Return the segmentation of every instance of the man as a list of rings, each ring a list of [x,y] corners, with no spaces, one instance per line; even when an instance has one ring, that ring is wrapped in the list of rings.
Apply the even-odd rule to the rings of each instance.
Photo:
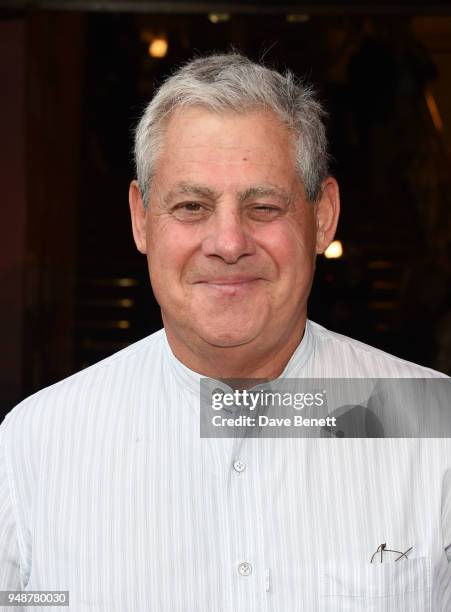
[[[199,436],[199,398],[201,378],[222,379],[409,378],[432,379],[441,375],[329,331],[307,320],[307,302],[317,256],[333,239],[339,212],[338,183],[328,174],[326,141],[320,106],[311,90],[288,73],[284,76],[235,54],[206,57],[189,62],[164,83],[146,109],[136,132],[137,179],[130,186],[130,206],[135,245],[147,256],[152,287],[161,308],[165,328],[93,366],[30,397],[8,415],[0,430],[0,587],[6,590],[70,590],[70,610],[115,610],[268,612],[272,611],[361,610],[434,611],[450,609],[451,507],[451,446],[448,439],[314,439]]]

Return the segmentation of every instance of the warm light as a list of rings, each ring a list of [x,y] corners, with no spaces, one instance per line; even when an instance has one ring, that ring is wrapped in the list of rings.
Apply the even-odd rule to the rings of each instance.
[[[130,299],[120,299],[119,302],[119,306],[125,308],[129,308],[133,306],[134,305],[134,301]]]
[[[228,21],[230,18],[230,14],[226,13],[209,13],[208,16],[209,21],[214,24]]]
[[[157,37],[152,40],[149,45],[148,51],[150,56],[156,58],[162,58],[166,56],[168,48],[168,43],[166,39],[161,37]]]
[[[124,287],[128,287],[135,286],[138,284],[136,280],[132,278],[117,278],[116,280],[115,278],[113,284],[119,286]]]
[[[290,23],[305,23],[310,20],[310,16],[307,14],[289,14],[286,16],[286,20]]]
[[[130,327],[130,322],[127,320],[120,320],[116,322],[116,327],[120,329],[129,329]]]
[[[336,240],[331,243],[324,253],[325,258],[340,258],[343,254],[343,249],[341,241]]]
[[[439,132],[443,132],[443,122],[438,109],[435,99],[433,95],[430,91],[426,91],[425,95],[426,103],[432,119],[435,129]]]

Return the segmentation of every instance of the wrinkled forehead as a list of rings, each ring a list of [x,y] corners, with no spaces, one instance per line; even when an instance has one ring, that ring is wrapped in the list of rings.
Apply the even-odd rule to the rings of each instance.
[[[193,143],[201,141],[209,137],[213,143],[220,142],[225,146],[246,148],[246,145],[250,146],[260,144],[266,149],[275,145],[282,145],[287,154],[296,156],[296,149],[297,141],[295,131],[277,114],[273,110],[263,107],[244,108],[239,111],[232,109],[216,109],[196,104],[179,106],[170,112],[161,120],[159,132],[159,156],[169,146],[179,147],[188,139]]]

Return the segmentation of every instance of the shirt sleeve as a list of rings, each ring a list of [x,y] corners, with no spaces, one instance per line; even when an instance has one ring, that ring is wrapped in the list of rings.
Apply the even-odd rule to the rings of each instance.
[[[21,588],[19,547],[18,547],[16,522],[12,500],[5,453],[4,442],[2,439],[2,431],[0,426],[0,590],[20,590]],[[0,608],[6,612],[10,608]],[[14,610],[18,610],[17,606]]]

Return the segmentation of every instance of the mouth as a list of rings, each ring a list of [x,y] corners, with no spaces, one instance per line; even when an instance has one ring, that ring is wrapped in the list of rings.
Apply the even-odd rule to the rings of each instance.
[[[256,277],[237,277],[235,278],[220,278],[201,281],[198,284],[208,289],[211,289],[227,295],[235,295],[236,293],[240,293],[247,290],[255,285],[259,281],[263,279]]]

